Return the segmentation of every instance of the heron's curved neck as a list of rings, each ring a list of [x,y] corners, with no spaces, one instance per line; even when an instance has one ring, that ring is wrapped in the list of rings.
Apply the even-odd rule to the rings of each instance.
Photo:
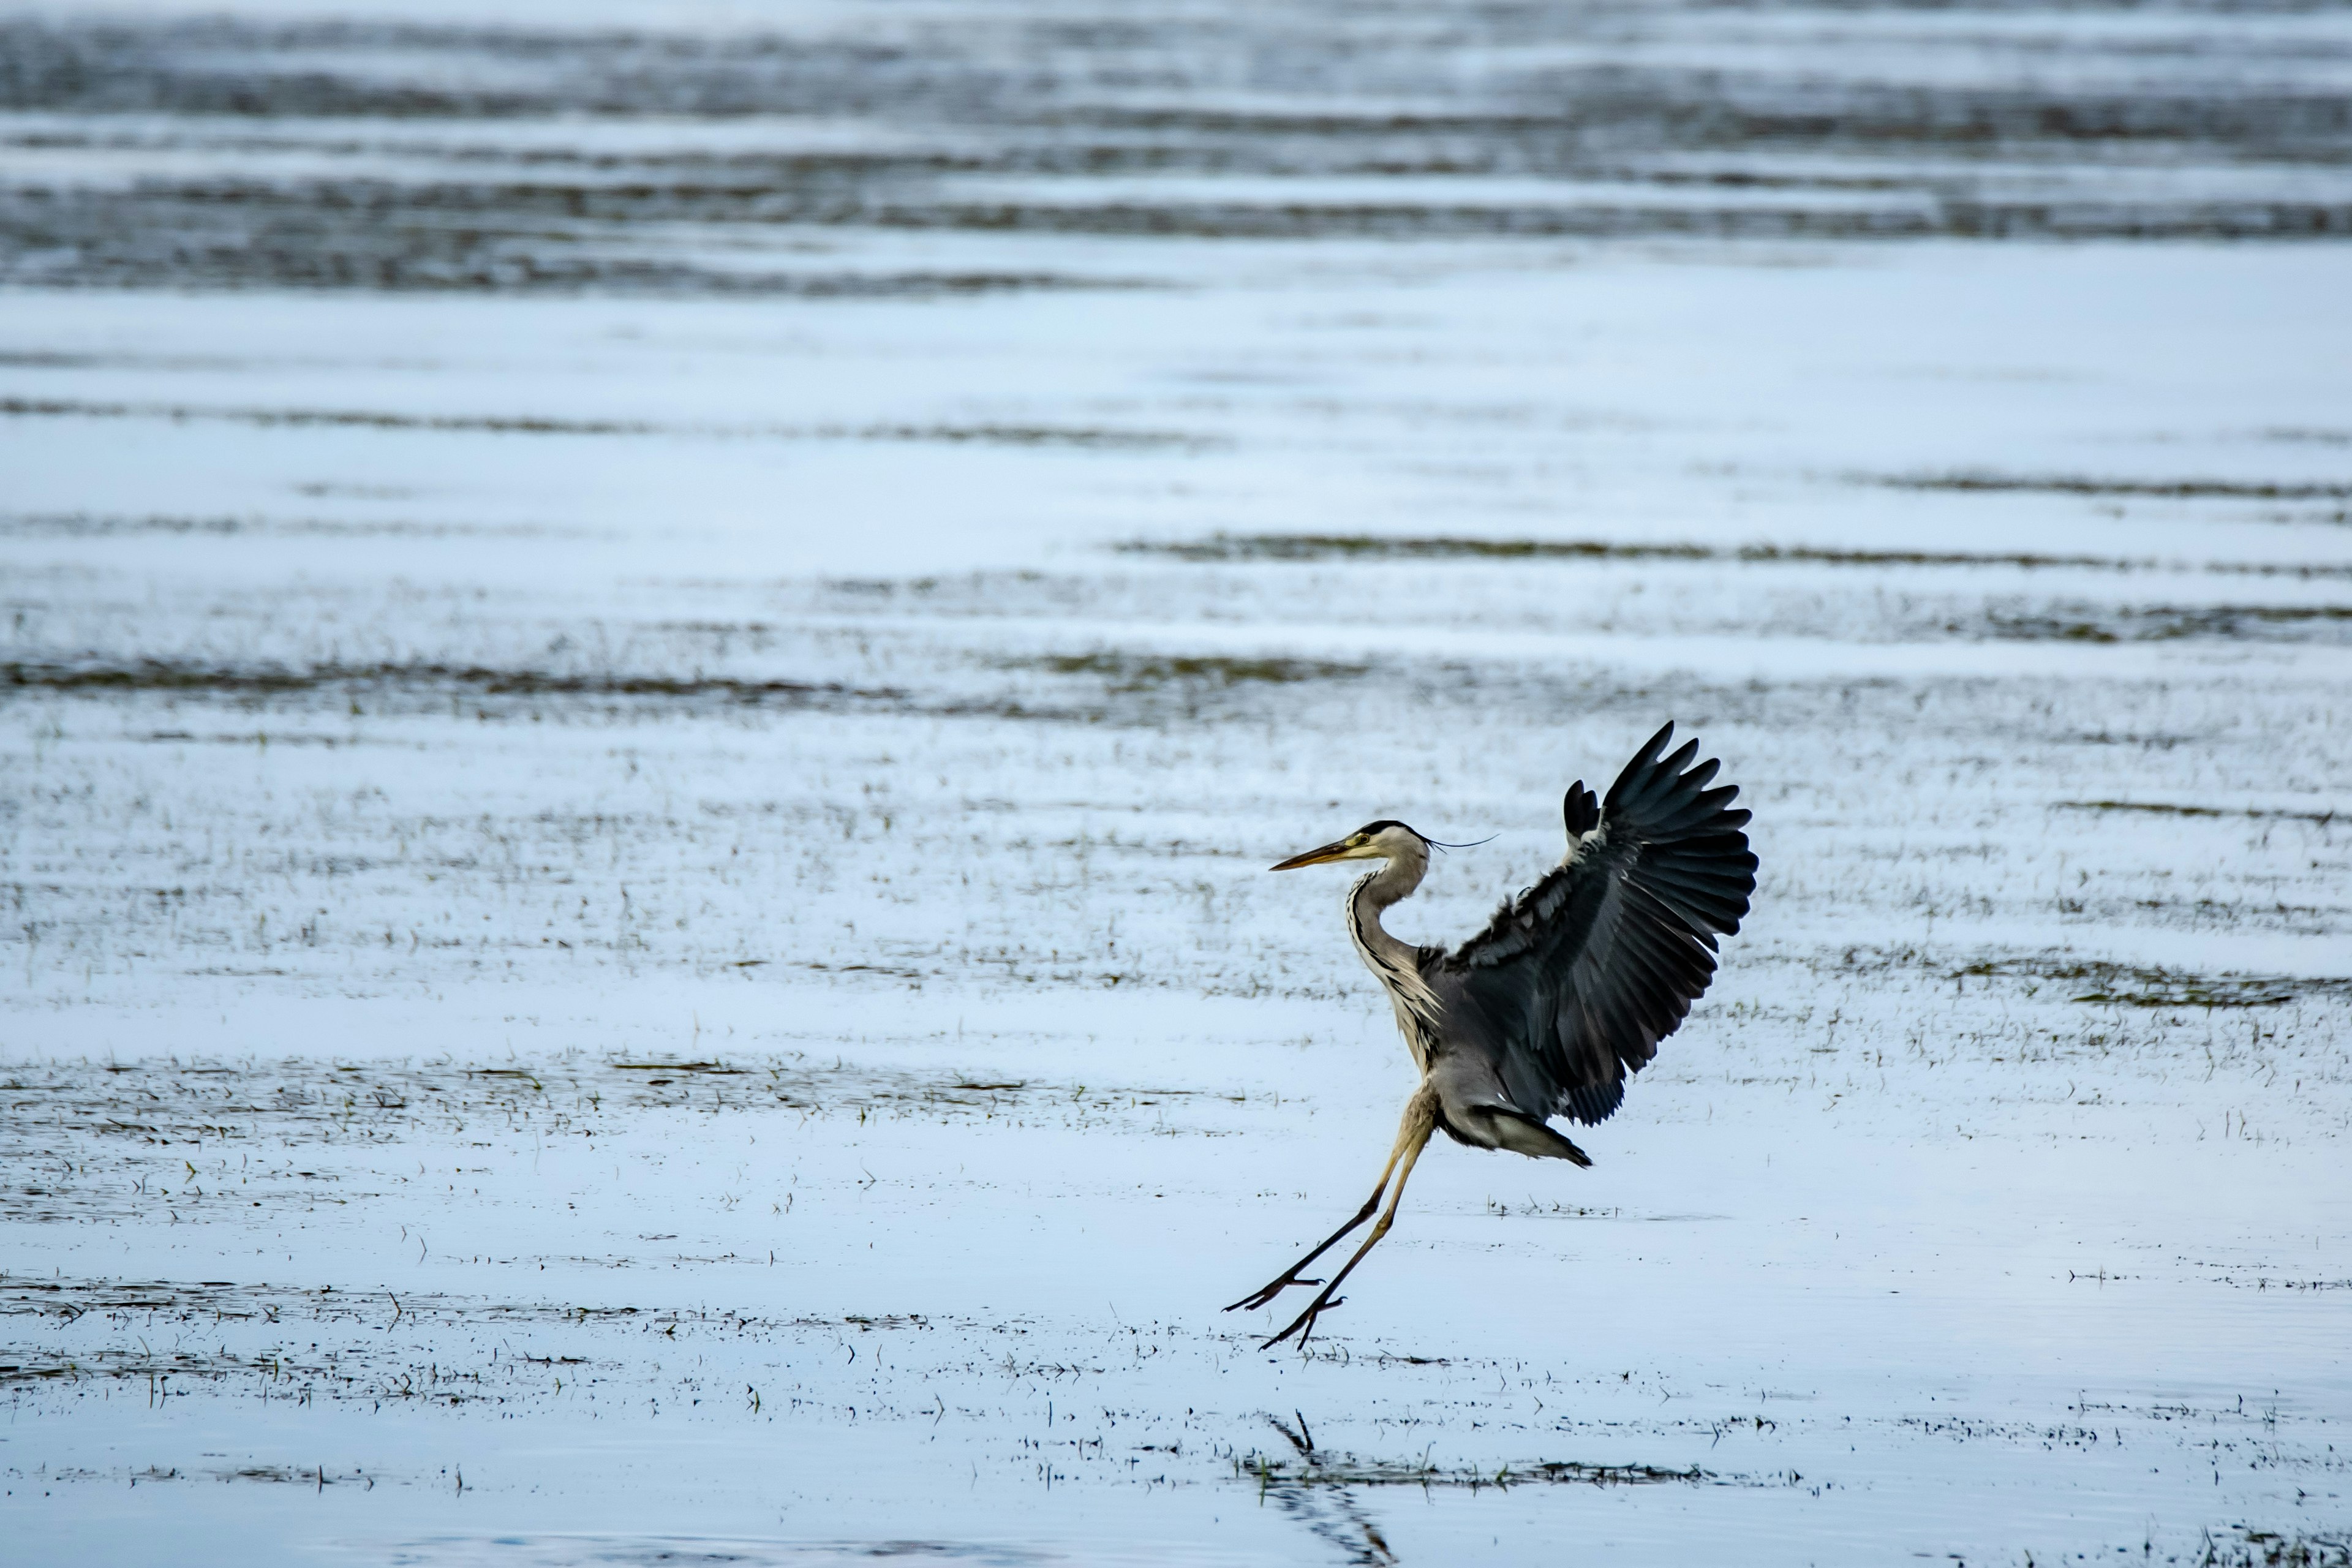
[[[1381,868],[1356,881],[1349,894],[1349,913],[1351,934],[1370,963],[1409,970],[1417,968],[1417,949],[1386,933],[1380,920],[1383,911],[1414,891],[1427,870],[1427,851],[1416,846],[1412,850],[1387,860]]]

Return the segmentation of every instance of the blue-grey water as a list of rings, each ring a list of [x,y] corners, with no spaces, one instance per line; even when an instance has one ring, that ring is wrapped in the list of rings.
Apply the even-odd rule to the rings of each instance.
[[[497,1564],[1789,1563],[2346,1564],[2352,1421],[2352,9],[2211,5],[365,5],[251,0],[225,6],[21,7],[0,16],[0,1493],[11,1563]],[[1354,1209],[1388,1144],[1412,1072],[1339,920],[1339,873],[1262,868],[1381,816],[1461,842],[1392,926],[1454,941],[1558,856],[1561,788],[1606,777],[1665,718],[1697,734],[1751,805],[1762,879],[1716,985],[1571,1169],[1441,1146],[1307,1355],[1256,1348],[1286,1318],[1220,1311]]]

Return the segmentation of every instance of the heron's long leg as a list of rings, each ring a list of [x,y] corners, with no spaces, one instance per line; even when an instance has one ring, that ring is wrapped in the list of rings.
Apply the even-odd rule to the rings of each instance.
[[[1316,1285],[1323,1282],[1300,1279],[1300,1274],[1328,1250],[1373,1216],[1388,1189],[1389,1181],[1403,1152],[1405,1140],[1402,1131],[1385,1165],[1374,1191],[1358,1213],[1277,1279],[1249,1296],[1228,1306],[1224,1310],[1257,1308],[1270,1303],[1286,1289],[1295,1285]]]
[[[1370,1235],[1300,1316],[1283,1331],[1264,1342],[1260,1349],[1270,1348],[1297,1334],[1303,1348],[1319,1314],[1337,1305],[1336,1293],[1350,1272],[1392,1227],[1409,1174],[1434,1129],[1436,1093],[1425,1085],[1408,1104],[1391,1164],[1399,1164],[1388,1204]]]

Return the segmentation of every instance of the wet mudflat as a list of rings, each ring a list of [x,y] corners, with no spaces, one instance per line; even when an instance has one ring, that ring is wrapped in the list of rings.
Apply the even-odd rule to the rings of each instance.
[[[359,13],[279,5],[0,21],[0,1514],[25,1561],[467,1563],[1659,1562],[2343,1563],[2352,1548],[2352,379],[2343,288],[2352,35],[2339,11],[2168,7],[1068,10]],[[1220,1312],[1353,1210],[1388,1143],[1411,1069],[1318,876],[1262,868],[1383,815],[1461,841],[1392,926],[1453,940],[1556,857],[1562,786],[1607,775],[1665,717],[1700,734],[1755,808],[1759,900],[1713,991],[1570,1170],[1440,1147],[1417,1172],[1403,1220],[1305,1355],[1255,1348],[1286,1318]]]

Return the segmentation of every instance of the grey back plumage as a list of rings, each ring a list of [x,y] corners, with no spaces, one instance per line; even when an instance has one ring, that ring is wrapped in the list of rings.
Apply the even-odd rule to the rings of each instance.
[[[1675,728],[1669,722],[1628,763],[1596,811],[1580,780],[1567,795],[1564,814],[1572,842],[1568,860],[1501,907],[1486,929],[1448,955],[1426,949],[1424,973],[1446,997],[1453,1045],[1489,1055],[1514,1102],[1535,1116],[1570,1115],[1588,1124],[1602,1121],[1622,1102],[1625,1079],[1653,1058],[1658,1043],[1680,1026],[1714,975],[1717,935],[1736,932],[1748,910],[1758,863],[1741,829],[1751,814],[1729,806],[1737,787],[1707,788],[1720,766],[1714,759],[1694,765],[1696,741],[1664,755]]]

